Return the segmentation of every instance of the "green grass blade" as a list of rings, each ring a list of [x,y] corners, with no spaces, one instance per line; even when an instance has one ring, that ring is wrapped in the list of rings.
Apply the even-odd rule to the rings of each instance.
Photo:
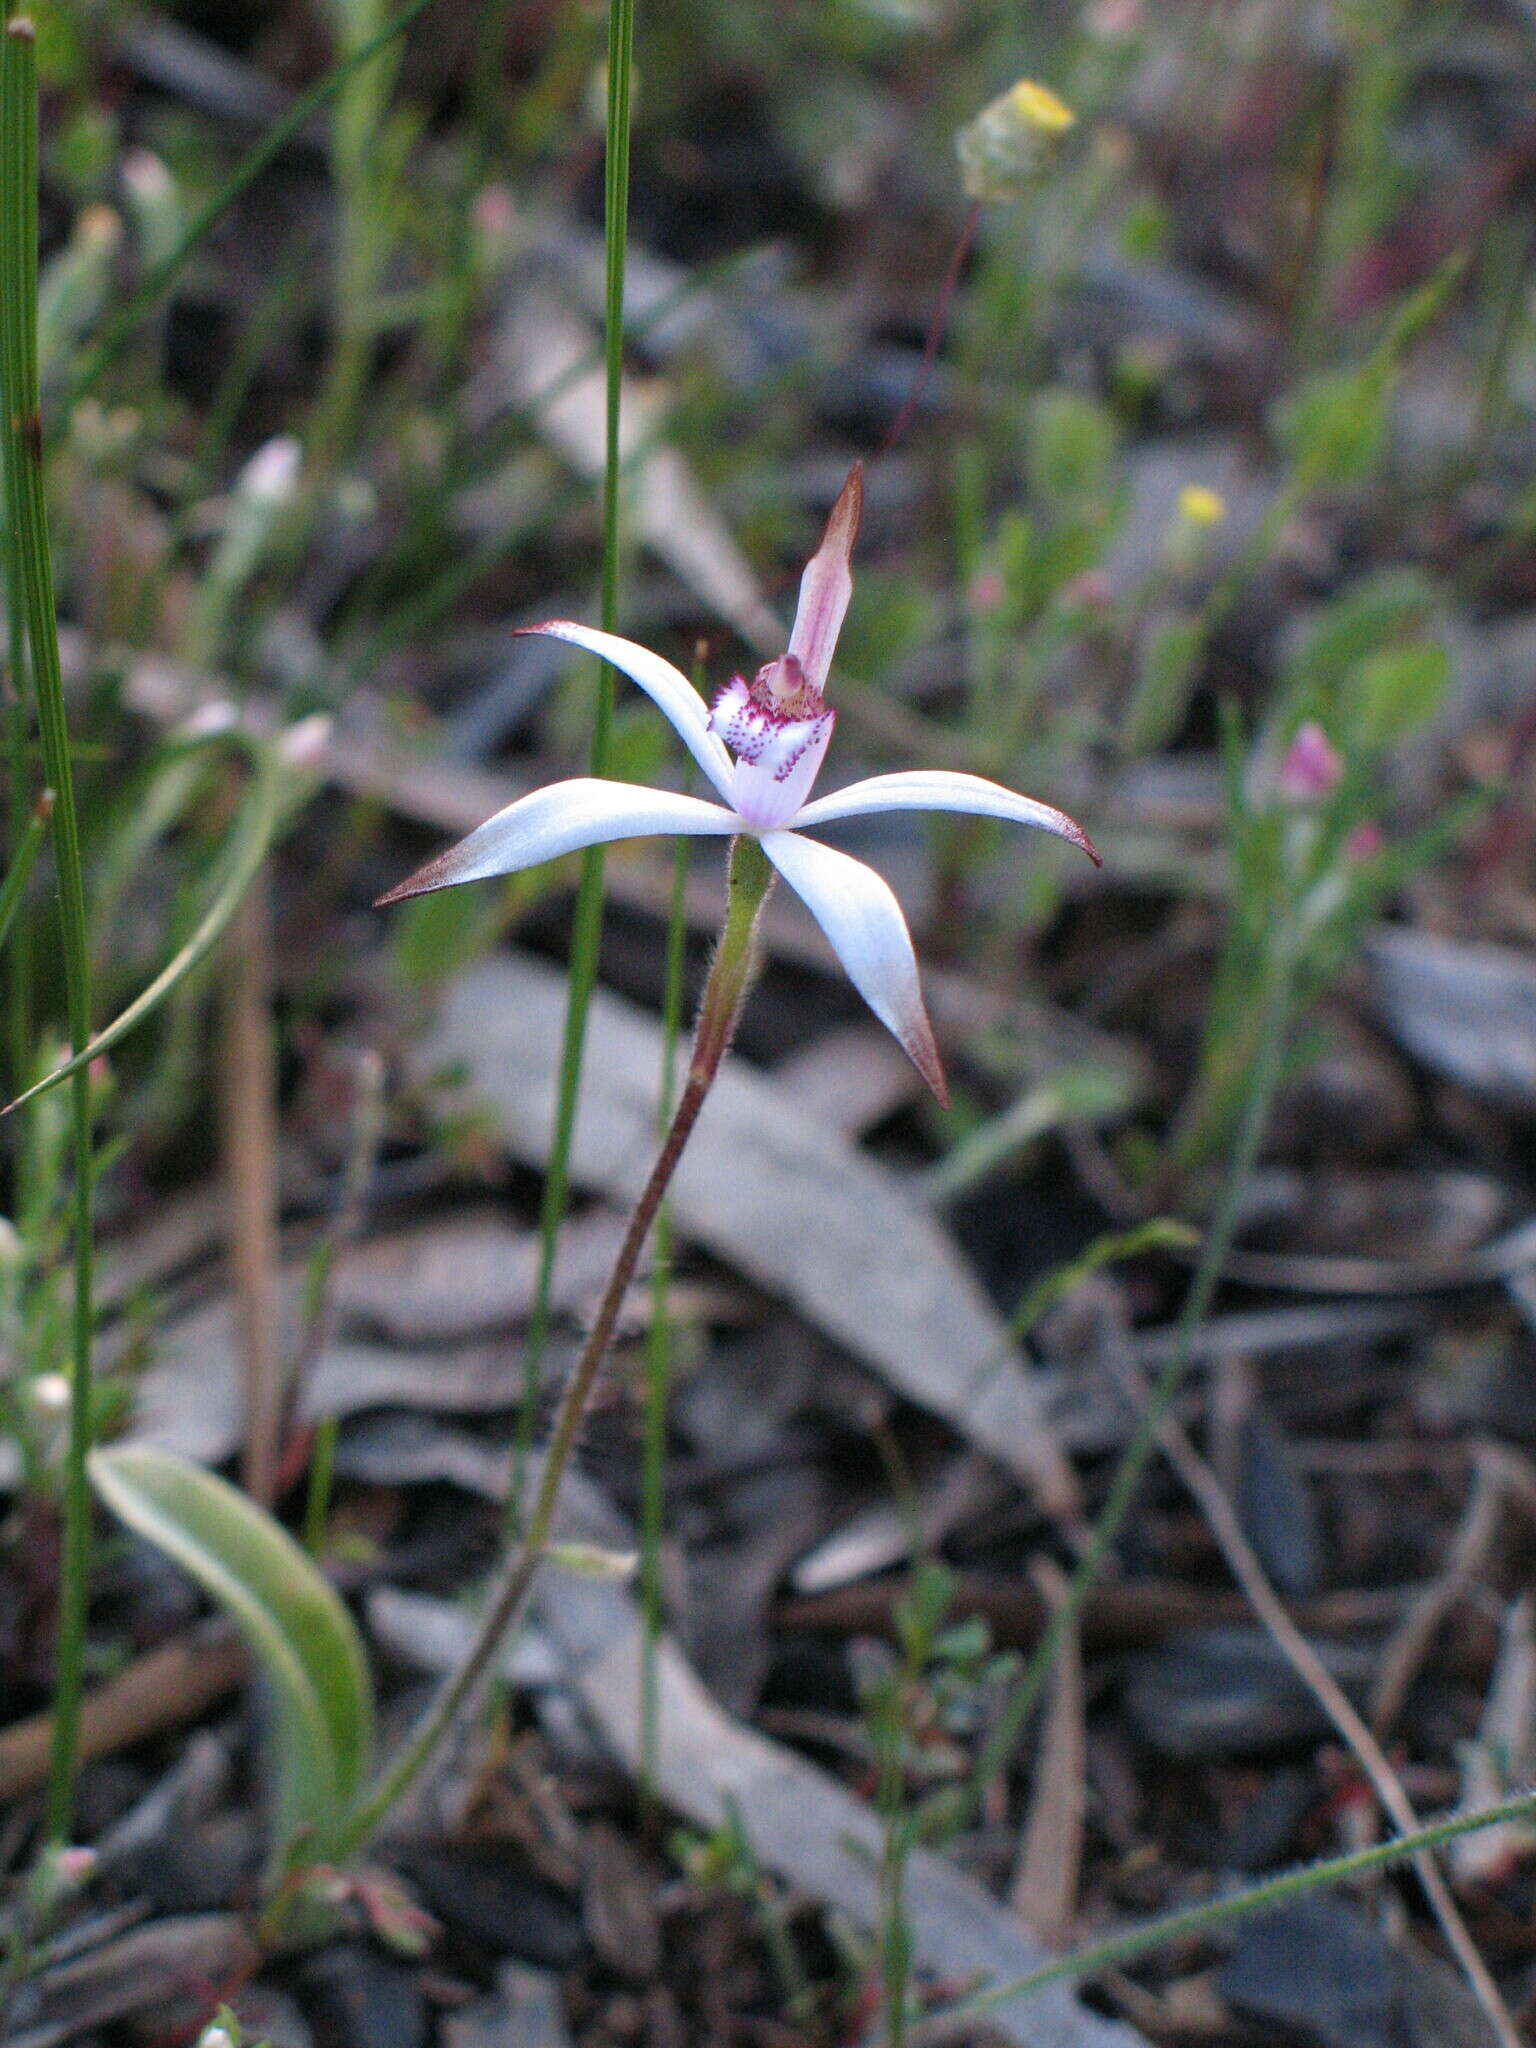
[[[34,805],[29,755],[29,667],[26,644],[26,628],[10,498],[3,473],[7,455],[0,448],[0,505],[4,513],[3,554],[10,696],[6,712],[6,741],[9,759],[7,796],[8,842],[14,858],[30,828]],[[23,918],[12,933],[5,957],[5,1025],[10,1084],[19,1090],[33,1069],[33,933],[31,921]],[[17,1146],[13,1167],[13,1213],[20,1218],[34,1213],[31,1177],[35,1148],[24,1142]],[[18,202],[11,191],[16,173],[11,151],[0,149],[0,222],[18,217]],[[0,397],[9,378],[4,364],[10,341],[8,326],[0,325]],[[0,15],[8,16],[13,9],[0,3]]]
[[[45,791],[16,843],[4,883],[0,887],[0,947],[6,942],[21,902],[22,896],[40,851],[53,803],[52,792]]]
[[[1099,1234],[1078,1256],[1049,1271],[1024,1294],[1009,1320],[1011,1333],[1020,1341],[1027,1337],[1045,1314],[1106,1265],[1120,1263],[1154,1250],[1189,1249],[1199,1244],[1199,1232],[1176,1218],[1156,1217],[1128,1229]]]
[[[6,496],[12,538],[10,568],[19,590],[47,779],[54,793],[52,819],[70,1042],[77,1052],[90,1038],[90,997],[84,888],[60,661],[44,488],[37,349],[37,94],[35,28],[29,16],[15,15],[0,36],[0,367]],[[49,1839],[62,1843],[70,1825],[85,1640],[91,1504],[85,1466],[91,1430],[93,1306],[92,1180],[94,1167],[89,1078],[83,1066],[74,1076],[72,1105],[74,1294],[71,1329],[70,1420],[64,1467],[64,1513],[56,1655],[56,1688],[47,1813]]]
[[[0,486],[0,503],[6,504],[4,546],[7,625],[7,653],[11,693],[6,715],[6,740],[9,762],[7,800],[10,843],[14,857],[30,829],[33,808],[28,761],[28,669],[24,620],[7,495]],[[24,919],[13,935],[6,959],[5,1020],[7,1050],[13,1084],[19,1086],[27,1073],[31,1054],[31,927]],[[19,1188],[14,1201],[19,1214],[25,1208],[24,1194]],[[0,216],[10,212],[0,192]]]
[[[212,950],[224,932],[271,847],[282,818],[287,775],[274,748],[264,757],[238,814],[223,859],[223,875],[195,929],[160,972],[111,1023],[0,1112],[4,1116],[89,1067],[93,1060],[112,1051],[161,1005]]]
[[[939,2041],[952,2038],[955,2025],[1057,1983],[1090,1977],[1317,1889],[1341,1885],[1366,1874],[1390,1868],[1413,1857],[1489,1827],[1530,1821],[1536,1813],[1536,1793],[1526,1792],[1501,1803],[1451,1817],[1381,1843],[1295,1868],[1238,1892],[1174,1912],[1059,1957],[1020,1978],[989,1986],[924,2016],[922,2037]]]
[[[607,131],[605,161],[605,305],[606,433],[603,502],[601,621],[604,630],[616,630],[618,612],[620,451],[619,428],[623,357],[623,303],[628,207],[634,0],[609,0]],[[557,1238],[568,1195],[570,1153],[579,1091],[587,1015],[596,978],[603,909],[603,851],[593,847],[584,855],[574,918],[568,1001],[555,1128],[542,1200],[540,1265],[527,1338],[524,1393],[518,1435],[519,1453],[526,1451],[532,1436],[541,1364],[547,1339]],[[606,773],[613,715],[613,672],[605,666],[599,675],[589,759],[593,776]],[[522,1488],[514,1482],[510,1498],[515,1513]]]
[[[374,37],[348,52],[303,93],[247,154],[191,218],[174,247],[156,264],[110,320],[72,379],[61,416],[94,390],[142,321],[154,310],[212,226],[356,72],[406,32],[433,0],[409,0]]]

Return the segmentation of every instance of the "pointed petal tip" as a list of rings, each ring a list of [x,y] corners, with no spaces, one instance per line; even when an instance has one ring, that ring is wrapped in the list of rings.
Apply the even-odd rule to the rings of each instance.
[[[905,1019],[903,1028],[896,1029],[889,1018],[885,1020],[941,1109],[948,1110],[952,1105],[946,1077],[930,1021],[919,997],[917,1014]]]
[[[864,463],[857,459],[852,465],[829,517],[822,544],[823,548],[834,540],[840,551],[850,555],[858,534],[862,518],[864,486]]]
[[[1051,806],[1040,805],[1041,814],[1035,821],[1042,828],[1074,845],[1086,854],[1096,868],[1103,868],[1104,860],[1091,837],[1070,815]]]
[[[941,1109],[949,1110],[951,1103],[945,1072],[926,1006],[919,991],[917,996],[915,1013],[905,1020],[905,1026],[896,1035]]]
[[[1074,845],[1086,854],[1096,868],[1103,868],[1103,858],[1089,834],[1070,815],[1051,806],[1041,805],[1039,809],[1042,815],[1035,821],[1044,829]]]
[[[899,1020],[887,1017],[883,1020],[892,1031],[941,1109],[948,1110],[951,1106],[951,1099],[942,1061],[928,1015],[919,992],[916,999],[916,1013]]]
[[[817,548],[803,572],[788,650],[801,664],[806,683],[819,694],[825,687],[835,648],[852,595],[852,555],[862,515],[863,491],[863,465],[855,462],[833,506]]]
[[[433,862],[416,871],[403,881],[374,899],[373,908],[379,909],[427,892],[435,886],[428,877],[429,871],[437,863]]]
[[[947,1111],[952,1105],[946,1078],[936,1048],[930,1039],[926,1059],[918,1060],[913,1056],[923,1079],[930,1089],[940,1108]]]
[[[471,833],[427,861],[375,900],[374,908],[382,908],[450,886],[466,879],[465,870],[472,869],[472,861],[465,851],[469,839],[477,836]]]

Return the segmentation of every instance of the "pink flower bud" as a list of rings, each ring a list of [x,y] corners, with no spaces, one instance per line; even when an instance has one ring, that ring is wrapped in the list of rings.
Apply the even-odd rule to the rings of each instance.
[[[511,190],[505,184],[493,183],[482,188],[471,203],[475,228],[485,237],[499,241],[509,236],[516,225],[517,209]]]
[[[239,711],[231,700],[221,698],[209,700],[200,705],[183,720],[179,729],[179,737],[188,741],[199,741],[220,736],[234,729],[239,721]]]
[[[971,604],[979,612],[986,613],[995,610],[1002,602],[1006,593],[1003,577],[996,571],[981,571],[972,580],[969,592]]]
[[[1374,858],[1385,849],[1385,836],[1380,826],[1372,821],[1366,821],[1356,826],[1349,834],[1345,842],[1345,854],[1351,862],[1362,863]]]
[[[284,762],[291,767],[302,770],[316,768],[323,760],[333,731],[333,720],[328,714],[316,712],[298,721],[281,734],[279,749]]]
[[[150,150],[134,147],[123,154],[120,166],[120,172],[124,185],[140,203],[148,205],[163,205],[174,199],[174,185],[164,161]]]
[[[302,448],[296,436],[280,435],[268,440],[250,457],[239,474],[236,487],[241,494],[262,505],[281,506],[290,503],[296,494],[302,461]]]
[[[1113,589],[1110,581],[1103,571],[1096,569],[1086,569],[1071,577],[1060,588],[1060,598],[1067,604],[1094,610],[1102,610],[1112,601]]]
[[[1282,794],[1290,801],[1301,803],[1323,800],[1337,787],[1343,772],[1343,762],[1319,723],[1309,720],[1299,727],[1285,753],[1279,770],[1279,786]]]
[[[1138,33],[1143,25],[1143,0],[1094,0],[1087,13],[1087,25],[1092,33],[1107,40],[1126,38]]]

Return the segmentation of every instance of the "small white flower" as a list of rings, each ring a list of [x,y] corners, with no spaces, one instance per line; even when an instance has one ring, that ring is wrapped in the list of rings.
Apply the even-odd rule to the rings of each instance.
[[[806,828],[889,810],[938,810],[992,816],[1040,828],[1077,844],[1098,864],[1099,857],[1084,831],[1063,812],[975,775],[937,768],[877,775],[810,802],[809,796],[836,721],[822,694],[852,589],[851,554],[862,510],[862,469],[856,465],[833,509],[822,542],[803,575],[788,651],[748,680],[737,676],[719,693],[711,712],[680,669],[635,642],[558,619],[519,631],[551,635],[588,649],[628,674],[661,708],[723,801],[723,806],[697,797],[595,778],[572,779],[533,792],[501,811],[378,900],[389,903],[440,888],[517,871],[594,844],[643,835],[752,836],[817,919],[857,989],[906,1050],[942,1103],[947,1097],[942,1068],[923,1001],[911,937],[897,899],[881,876],[853,856],[801,835]]]
[[[59,1420],[68,1414],[71,1401],[71,1385],[66,1375],[57,1371],[47,1371],[36,1375],[30,1382],[29,1391],[31,1402],[37,1415],[50,1422]]]
[[[125,187],[139,204],[156,207],[172,203],[175,195],[174,181],[163,159],[146,148],[134,148],[125,152],[120,163],[120,174]]]
[[[270,439],[259,447],[244,465],[236,481],[236,490],[242,497],[261,505],[287,506],[296,497],[302,461],[302,448],[296,437],[281,434]]]
[[[300,770],[314,768],[320,764],[331,739],[334,722],[328,713],[311,713],[291,725],[283,732],[279,741],[279,750],[287,766]]]

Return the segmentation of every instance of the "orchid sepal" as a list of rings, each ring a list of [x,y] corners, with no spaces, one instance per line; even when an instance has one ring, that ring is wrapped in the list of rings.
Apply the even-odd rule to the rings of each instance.
[[[776,868],[809,908],[860,995],[902,1046],[943,1108],[949,1105],[948,1090],[938,1049],[922,996],[918,966],[909,928],[894,892],[874,869],[845,852],[790,831],[780,830],[762,834],[761,844]]]
[[[558,638],[599,656],[621,670],[649,695],[671,724],[718,792],[729,803],[732,799],[734,765],[724,743],[711,728],[709,707],[681,670],[661,656],[633,641],[568,620],[554,619],[514,629],[514,637],[543,636]]]
[[[935,811],[990,816],[1044,830],[1077,846],[1099,867],[1103,860],[1087,833],[1067,813],[979,776],[947,769],[922,769],[887,773],[864,779],[807,803],[793,820],[796,829],[889,811]]]
[[[819,695],[824,691],[835,647],[852,596],[852,553],[863,515],[863,465],[855,462],[832,509],[819,546],[804,570],[787,655],[798,661],[808,684]]]
[[[688,795],[596,778],[575,778],[535,790],[493,816],[378,899],[379,906],[467,882],[520,871],[587,847],[632,837],[670,835],[729,837],[742,831],[739,819],[725,808]]]

